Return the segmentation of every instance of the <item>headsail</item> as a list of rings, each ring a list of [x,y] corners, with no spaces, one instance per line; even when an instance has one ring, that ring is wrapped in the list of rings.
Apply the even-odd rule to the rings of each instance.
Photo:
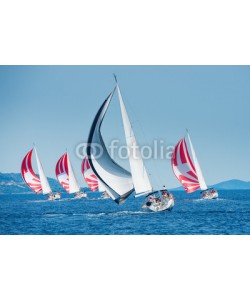
[[[21,172],[23,179],[29,188],[30,187],[35,193],[39,194],[42,190],[42,187],[41,182],[39,178],[34,172],[32,166],[32,159],[33,149],[31,149],[26,155],[23,160],[22,163],[21,168]]]
[[[152,186],[149,179],[138,145],[133,131],[132,126],[127,113],[122,97],[118,84],[117,85],[118,95],[119,99],[122,117],[124,130],[127,144],[129,157],[130,167],[133,182],[136,194],[146,193],[152,191]]]
[[[131,174],[113,161],[108,152],[105,145],[100,131],[103,119],[107,110],[115,90],[115,88],[104,102],[100,108],[92,124],[88,140],[87,154],[89,163],[94,173],[105,188],[105,189],[112,198],[114,200],[118,203],[120,203],[126,199],[134,190],[132,181]]]
[[[71,164],[68,154],[69,153],[66,153],[61,156],[56,165],[56,170],[55,170],[57,178],[62,187],[69,193],[75,193],[79,192],[80,189],[74,174]]]
[[[198,174],[197,169],[197,165],[199,168],[199,165],[195,164],[195,159],[193,164],[193,162],[192,162],[187,145],[186,140],[185,136],[178,142],[179,143],[175,146],[171,161],[174,174],[183,186],[185,189],[187,193],[191,193],[200,188],[202,189],[207,189],[206,184],[204,188],[204,183],[205,185],[204,179],[200,181],[200,177],[199,179],[200,174]],[[193,154],[193,148],[191,143],[190,146],[192,154]]]
[[[47,194],[52,193],[52,191],[48,182],[47,177],[46,177],[41,163],[37,152],[36,148],[34,148],[36,157],[37,164],[38,170],[39,175],[41,183],[43,194]]]

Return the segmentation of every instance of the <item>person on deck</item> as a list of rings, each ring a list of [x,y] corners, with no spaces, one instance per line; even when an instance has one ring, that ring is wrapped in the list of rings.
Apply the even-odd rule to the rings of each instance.
[[[146,206],[151,206],[153,201],[154,201],[154,197],[153,196],[149,196],[147,203],[146,201]]]
[[[162,197],[165,201],[167,199],[168,195],[167,191],[163,191],[162,193]]]

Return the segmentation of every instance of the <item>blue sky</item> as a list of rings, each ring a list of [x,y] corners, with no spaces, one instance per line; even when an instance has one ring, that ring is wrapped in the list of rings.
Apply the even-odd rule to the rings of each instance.
[[[249,154],[250,150],[249,130],[250,126],[250,67],[246,66],[0,66],[0,99],[1,103],[0,118],[0,137],[1,141],[0,154],[0,172],[20,172],[21,160],[35,142],[47,176],[55,178],[54,169],[58,158],[68,149],[76,175],[81,185],[85,186],[80,171],[81,160],[75,155],[75,148],[81,142],[85,142],[93,119],[98,109],[115,84],[112,74],[116,72],[127,109],[140,145],[152,144],[155,139],[164,140],[165,145],[174,145],[185,133],[185,128],[188,128],[207,184],[212,184],[225,180],[236,178],[244,180],[250,180],[249,170],[250,164]],[[170,160],[145,161],[154,186],[159,188],[163,183],[170,187],[180,186],[172,171]],[[103,125],[103,134],[108,145],[114,137],[124,141],[117,96],[114,96]],[[126,167],[128,162],[122,162]]]

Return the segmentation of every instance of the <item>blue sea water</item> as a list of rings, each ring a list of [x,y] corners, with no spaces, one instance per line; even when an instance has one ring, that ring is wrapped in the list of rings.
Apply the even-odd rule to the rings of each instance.
[[[203,200],[199,199],[199,193],[187,194],[181,191],[173,192],[176,200],[175,206],[171,212],[163,212],[159,213],[145,212],[141,207],[144,201],[144,198],[130,198],[123,204],[119,206],[111,200],[93,200],[99,197],[99,193],[89,193],[89,199],[85,200],[77,200],[66,198],[69,195],[64,194],[61,200],[55,201],[47,201],[44,195],[24,194],[20,194],[0,195],[0,235],[7,235],[98,235],[193,235],[217,235],[221,234],[226,235],[243,235],[250,234],[250,190],[239,190],[235,191],[219,191],[219,200]]]

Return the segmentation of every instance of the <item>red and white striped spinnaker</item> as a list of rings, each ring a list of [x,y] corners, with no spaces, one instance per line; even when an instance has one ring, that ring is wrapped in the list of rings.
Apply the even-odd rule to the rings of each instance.
[[[186,141],[184,136],[178,143],[175,147],[174,150],[171,161],[174,174],[183,186],[185,189],[187,193],[191,193],[200,188],[200,186],[196,172],[196,170],[190,157],[187,146]]]
[[[56,165],[56,167],[55,172],[58,180],[62,187],[69,193],[69,181],[68,170],[68,166],[67,153],[66,153],[61,156]]]
[[[69,159],[68,153],[67,152],[61,156],[56,165],[56,167],[55,172],[58,180],[62,187],[69,193],[78,193],[80,190],[80,188],[75,177],[75,175]]]
[[[39,178],[35,173],[33,170],[32,165],[32,159],[33,149],[31,149],[26,155],[23,160],[22,163],[21,168],[21,172],[23,179],[29,188],[30,187],[35,193],[39,194],[42,190],[42,187],[41,182]]]
[[[93,192],[97,190],[99,186],[97,177],[94,173],[89,163],[87,156],[83,159],[81,168],[83,176],[85,180],[89,187]]]
[[[48,194],[52,192],[49,184],[44,172],[39,158],[37,152],[35,148],[33,148],[27,153],[22,162],[21,168],[21,172],[23,179],[27,185],[28,186],[36,193],[39,194],[42,190],[43,194]],[[32,164],[32,157],[33,151],[34,149],[37,163],[39,177],[36,175],[33,169]]]
[[[200,188],[202,190],[206,190],[207,186],[204,179],[197,159],[190,137],[188,133],[187,134],[193,160],[192,162],[189,152],[186,141],[186,137],[182,138],[175,147],[174,150],[171,161],[174,174],[183,186],[187,193],[191,193]]]

